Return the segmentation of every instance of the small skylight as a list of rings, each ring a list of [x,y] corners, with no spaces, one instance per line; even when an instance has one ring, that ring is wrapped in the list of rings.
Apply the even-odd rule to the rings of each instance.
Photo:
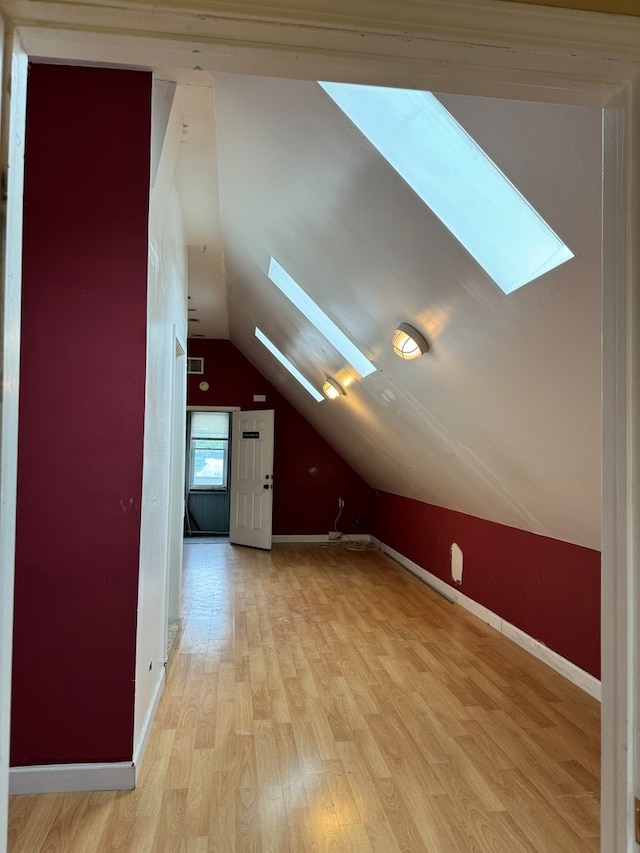
[[[316,401],[321,402],[325,396],[315,389],[292,363],[264,334],[257,326],[255,329],[255,336],[290,373],[305,389]]]
[[[500,170],[432,93],[426,92],[338,83],[319,82],[322,88],[502,289],[508,294],[572,258],[573,254]]]
[[[272,256],[269,265],[268,275],[271,280],[281,291],[315,327],[343,356],[358,372],[363,378],[377,369],[305,292]]]

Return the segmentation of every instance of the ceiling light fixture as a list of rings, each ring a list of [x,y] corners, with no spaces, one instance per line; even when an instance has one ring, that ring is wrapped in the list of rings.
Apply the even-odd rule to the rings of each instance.
[[[323,392],[328,399],[336,399],[341,396],[346,396],[346,393],[340,384],[336,380],[331,377],[327,377],[322,388]]]
[[[425,338],[413,327],[406,323],[400,323],[396,328],[392,337],[392,343],[393,349],[396,355],[405,360],[411,360],[420,357],[429,350],[429,345]]]

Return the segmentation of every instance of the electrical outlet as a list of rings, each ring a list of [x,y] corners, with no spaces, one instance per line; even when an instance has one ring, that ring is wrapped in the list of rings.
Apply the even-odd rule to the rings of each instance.
[[[338,500],[338,508],[342,509],[343,507],[344,509],[344,499],[341,497],[339,497]]]

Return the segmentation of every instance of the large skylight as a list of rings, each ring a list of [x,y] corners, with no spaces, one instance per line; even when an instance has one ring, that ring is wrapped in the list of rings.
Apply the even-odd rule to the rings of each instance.
[[[572,253],[500,170],[432,93],[352,84],[319,82],[323,89],[502,289],[506,293],[510,293],[573,257]]]
[[[290,373],[316,401],[320,402],[324,400],[324,396],[312,386],[296,367],[292,363],[266,336],[257,326],[255,329],[255,336],[267,349]]]
[[[277,261],[271,256],[268,275],[271,280],[281,291],[332,345],[337,349],[350,364],[364,377],[375,371],[375,367],[306,293]]]

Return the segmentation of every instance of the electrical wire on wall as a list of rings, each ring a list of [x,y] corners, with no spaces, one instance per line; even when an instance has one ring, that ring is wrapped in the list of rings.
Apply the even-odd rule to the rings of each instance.
[[[337,538],[342,536],[338,529],[338,522],[341,516],[343,507],[344,506],[344,502],[342,498],[338,498],[338,513],[334,522],[334,526],[333,527],[334,533],[338,534]]]
[[[320,546],[331,548],[341,548],[352,551],[369,550],[378,550],[376,546],[369,541],[352,539],[349,535],[341,532],[338,527],[338,523],[341,517],[344,506],[344,498],[338,497],[338,512],[333,525],[333,530],[329,532],[329,541]]]

